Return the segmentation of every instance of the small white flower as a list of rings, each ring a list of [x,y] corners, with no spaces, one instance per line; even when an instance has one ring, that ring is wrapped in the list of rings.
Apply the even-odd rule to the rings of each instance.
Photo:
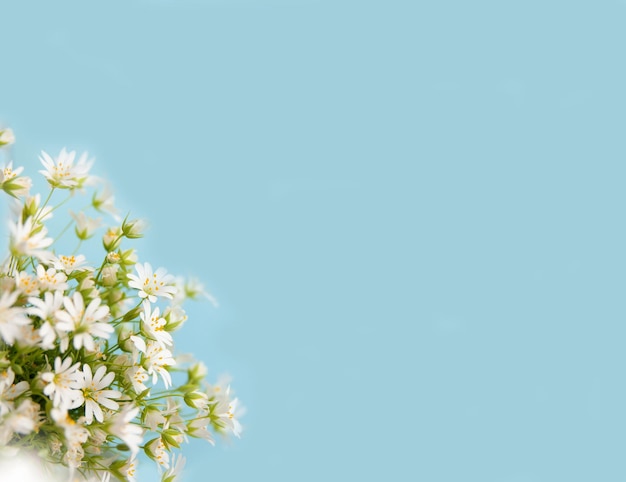
[[[131,452],[133,459],[139,451],[140,445],[143,441],[143,430],[140,425],[132,422],[139,413],[139,408],[131,405],[125,405],[121,411],[113,415],[109,420],[108,432],[112,435],[118,438],[124,442]]]
[[[53,255],[44,249],[52,245],[53,238],[46,237],[47,233],[47,229],[42,225],[33,226],[33,220],[29,217],[24,223],[20,218],[14,223],[9,221],[10,241],[10,249],[12,254],[16,256],[36,257],[45,263],[49,262]]]
[[[25,308],[13,306],[18,297],[19,292],[4,292],[0,297],[0,335],[6,343],[13,344],[20,335],[20,327],[30,324],[30,319],[26,316],[26,312]]]
[[[36,430],[41,422],[40,415],[40,405],[27,398],[20,403],[17,409],[9,413],[2,423],[7,425],[13,432],[24,435],[28,434]]]
[[[100,218],[91,218],[87,216],[81,210],[78,214],[71,212],[69,213],[74,219],[76,223],[75,230],[76,234],[80,240],[84,240],[88,239],[94,235],[95,231],[102,223]]]
[[[39,171],[48,181],[51,186],[63,189],[73,189],[82,187],[89,179],[88,173],[93,161],[87,159],[87,152],[83,153],[75,165],[74,162],[76,155],[75,151],[68,152],[64,147],[55,160],[43,150],[39,159],[45,168]]]
[[[11,368],[9,367],[0,374],[0,417],[14,410],[14,400],[27,391],[31,387],[27,381],[21,381],[14,385],[15,374]]]
[[[157,298],[160,296],[172,299],[177,290],[173,285],[174,277],[168,274],[164,268],[159,268],[153,273],[150,263],[136,264],[137,275],[131,274],[127,275],[130,280],[129,286],[139,290],[139,297],[146,298],[152,303],[156,302]]]
[[[32,186],[32,180],[27,177],[22,177],[18,175],[23,171],[23,167],[16,168],[15,171],[12,167],[12,162],[9,162],[0,172],[0,189],[2,189],[8,194],[16,198],[28,195],[29,191]]]
[[[158,342],[164,347],[173,345],[173,340],[171,335],[165,330],[166,320],[160,316],[160,311],[157,306],[153,311],[149,302],[146,299],[143,303],[143,312],[139,314],[142,321],[141,328],[144,334],[149,338]]]
[[[93,195],[92,202],[93,207],[97,210],[101,212],[106,212],[112,215],[112,216],[117,222],[121,219],[118,214],[118,212],[114,204],[114,197],[110,187],[111,186],[105,185],[103,189]]]
[[[104,420],[104,415],[100,406],[113,410],[118,410],[119,404],[113,400],[121,397],[122,393],[117,390],[112,389],[108,389],[116,375],[112,372],[106,373],[106,366],[100,366],[92,376],[91,368],[88,364],[84,364],[82,372],[79,372],[79,378],[74,386],[82,390],[82,395],[85,406],[85,423],[89,425],[93,422],[94,416],[97,421],[102,423]]]
[[[36,277],[24,271],[17,273],[15,279],[15,288],[23,294],[29,296],[37,296],[39,293],[39,285],[38,281]]]
[[[4,128],[6,129],[0,130],[0,147],[7,146],[12,144],[15,142],[15,138],[13,130],[9,128]]]
[[[168,469],[165,473],[162,478],[162,482],[176,482],[179,478],[185,465],[186,461],[185,457],[181,456],[183,455],[179,453],[177,458],[175,454],[172,458],[172,467]]]
[[[74,271],[80,269],[81,271],[87,269],[93,269],[88,267],[83,267],[86,261],[85,255],[76,255],[78,256],[71,255],[67,256],[61,255],[57,257],[56,256],[52,259],[52,263],[55,269],[59,271],[62,271],[69,275]]]
[[[41,338],[41,346],[45,349],[50,349],[54,348],[57,337],[60,341],[60,348],[61,352],[66,352],[69,342],[69,338],[66,331],[57,327],[56,312],[60,309],[63,304],[64,297],[63,292],[59,291],[53,292],[46,292],[43,299],[36,297],[29,297],[28,302],[32,305],[26,309],[27,314],[39,317],[43,322],[39,329],[39,334]]]
[[[164,348],[161,344],[155,341],[149,340],[144,355],[144,366],[147,365],[147,373],[153,377],[153,385],[157,382],[159,374],[164,382],[166,388],[169,388],[172,382],[171,376],[166,367],[177,364],[172,354],[169,350]]]
[[[53,268],[46,268],[39,263],[36,270],[38,282],[40,289],[44,291],[46,290],[53,291],[63,291],[68,288],[67,277],[64,273],[58,272]]]
[[[80,362],[72,364],[73,360],[69,357],[63,360],[57,356],[54,363],[54,371],[42,373],[41,378],[46,384],[43,391],[53,402],[53,407],[68,410],[79,407],[82,403],[82,394],[78,389],[80,376],[78,370]]]
[[[65,297],[63,303],[65,310],[60,310],[56,312],[56,318],[59,320],[57,328],[73,333],[73,347],[78,350],[84,346],[88,351],[95,351],[96,348],[93,336],[108,339],[110,335],[114,330],[113,325],[101,322],[109,315],[109,307],[101,304],[100,298],[93,299],[85,310],[83,297],[79,292],[75,292],[72,298]]]
[[[125,376],[131,383],[136,394],[140,394],[148,388],[144,383],[149,379],[149,376],[144,368],[140,366],[133,365],[125,371]]]
[[[146,453],[152,456],[156,460],[159,465],[167,469],[170,467],[169,460],[169,455],[166,449],[167,448],[160,437],[150,441],[145,447]]]

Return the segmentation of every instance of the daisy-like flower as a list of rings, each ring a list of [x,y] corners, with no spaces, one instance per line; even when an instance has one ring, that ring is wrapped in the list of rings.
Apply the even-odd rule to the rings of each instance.
[[[88,268],[82,266],[86,263],[86,259],[84,255],[71,255],[67,256],[61,255],[52,259],[52,263],[55,269],[59,271],[62,271],[69,275],[74,271],[79,269],[83,270]]]
[[[79,376],[75,386],[82,391],[82,396],[85,406],[85,423],[88,425],[92,423],[94,418],[101,423],[104,421],[104,416],[101,406],[113,410],[118,410],[119,404],[113,400],[121,397],[122,393],[114,389],[108,389],[116,375],[112,372],[106,373],[106,366],[100,366],[93,375],[89,364],[84,364],[82,372],[79,370]]]
[[[55,160],[43,150],[39,159],[45,168],[39,171],[48,181],[52,187],[63,189],[73,189],[82,187],[89,178],[89,170],[93,161],[88,159],[88,153],[83,153],[75,165],[74,162],[76,155],[75,151],[68,152],[64,147]]]
[[[62,291],[68,289],[67,277],[64,273],[58,272],[53,268],[46,269],[42,264],[38,265],[36,270],[38,282],[40,289],[44,291]]]
[[[27,314],[39,317],[43,322],[39,329],[39,335],[41,338],[41,347],[47,350],[54,348],[57,338],[60,340],[60,348],[61,352],[65,352],[69,344],[69,338],[66,331],[57,327],[56,312],[60,309],[63,304],[64,297],[63,292],[59,291],[44,293],[43,299],[36,297],[29,297],[28,301],[32,306],[26,308]]]
[[[153,273],[150,263],[136,264],[137,275],[131,274],[127,275],[130,280],[129,286],[139,290],[139,297],[146,298],[152,303],[156,303],[157,297],[163,297],[171,299],[176,292],[176,288],[172,283],[176,280],[173,276],[168,274],[164,268],[159,268]]]
[[[170,350],[166,349],[159,343],[155,341],[149,340],[146,347],[143,357],[144,366],[147,366],[147,373],[153,377],[152,384],[158,383],[157,382],[159,374],[164,382],[166,388],[169,388],[172,382],[171,376],[166,367],[177,364]]]
[[[38,224],[36,228],[33,225],[33,221],[30,217],[23,222],[20,218],[14,223],[9,221],[10,241],[10,251],[15,256],[35,257],[45,263],[49,262],[53,255],[44,249],[51,245],[54,239],[47,237],[47,229],[42,225]]]
[[[25,308],[13,306],[17,299],[19,292],[16,291],[12,292],[4,292],[0,297],[0,335],[5,342],[12,345],[20,335],[20,327],[30,324],[30,319],[26,316],[26,312]]]
[[[93,299],[85,310],[83,298],[80,292],[75,292],[72,298],[65,297],[63,303],[65,310],[58,310],[55,315],[58,321],[57,328],[73,333],[73,347],[78,350],[84,346],[88,351],[95,351],[96,347],[93,337],[108,338],[114,330],[113,325],[101,322],[109,315],[109,307],[106,305],[101,305],[101,299],[97,298]]]
[[[39,293],[39,286],[38,279],[30,274],[24,271],[17,273],[15,279],[15,288],[23,294],[29,296],[37,296]]]
[[[82,394],[78,389],[80,376],[78,370],[80,362],[72,364],[73,360],[69,357],[63,360],[57,356],[54,363],[54,371],[42,373],[41,378],[46,384],[43,391],[53,402],[53,407],[65,410],[70,410],[79,407],[82,403]]]
[[[23,167],[19,167],[13,170],[11,160],[0,172],[0,189],[4,190],[6,193],[16,198],[28,195],[29,191],[32,186],[32,180],[27,177],[22,177],[18,175],[23,171]]]
[[[165,330],[166,320],[160,316],[160,311],[157,306],[153,311],[150,304],[147,300],[144,300],[143,305],[143,312],[139,314],[142,321],[141,327],[142,331],[147,337],[156,341],[164,347],[173,345],[173,340],[171,335]]]

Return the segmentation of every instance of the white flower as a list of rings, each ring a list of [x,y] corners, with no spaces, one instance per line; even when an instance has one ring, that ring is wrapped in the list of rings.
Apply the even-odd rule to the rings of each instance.
[[[172,336],[164,329],[166,325],[166,320],[160,316],[160,311],[158,307],[152,310],[149,302],[146,299],[143,303],[143,311],[140,315],[142,322],[142,331],[147,337],[156,341],[164,347],[166,346],[172,346],[173,342]]]
[[[65,310],[60,310],[56,312],[56,317],[59,321],[57,328],[73,333],[73,347],[78,350],[84,346],[86,350],[93,351],[96,349],[93,336],[109,339],[110,334],[114,331],[113,325],[101,322],[109,315],[109,307],[101,304],[100,298],[96,298],[92,300],[85,310],[84,305],[84,301],[80,292],[75,292],[72,298],[65,297],[63,303]]]
[[[25,310],[30,315],[38,316],[43,322],[39,329],[39,334],[41,338],[41,346],[45,349],[50,349],[54,348],[57,337],[60,339],[60,348],[61,352],[66,352],[69,342],[69,338],[66,331],[57,326],[56,312],[61,308],[64,298],[63,292],[59,291],[52,292],[46,292],[43,299],[35,297],[29,297],[28,302],[32,305]]]
[[[96,229],[101,225],[101,218],[91,218],[87,216],[81,210],[78,214],[71,212],[69,213],[74,219],[76,223],[75,230],[76,234],[80,240],[85,240],[94,235]]]
[[[45,176],[51,186],[63,189],[73,189],[81,187],[89,180],[89,170],[93,161],[87,159],[87,152],[83,153],[75,165],[74,161],[76,154],[75,150],[68,153],[64,147],[55,160],[43,150],[39,159],[46,169],[38,171]]]
[[[0,130],[0,147],[1,147],[13,144],[15,142],[15,138],[13,130],[9,128],[5,128],[7,129]]]
[[[120,473],[125,477],[127,482],[137,482],[135,477],[136,473],[137,463],[135,458],[131,458],[120,470]]]
[[[139,297],[146,298],[152,303],[156,302],[158,296],[166,297],[171,299],[176,291],[175,285],[173,287],[174,277],[168,274],[164,268],[159,268],[153,273],[150,263],[136,264],[137,275],[131,274],[127,275],[130,280],[129,286],[139,290]]]
[[[0,416],[7,414],[14,409],[14,400],[27,391],[31,387],[27,381],[21,381],[14,385],[15,374],[10,367],[0,374]]]
[[[63,360],[59,357],[56,357],[54,365],[54,372],[46,372],[41,374],[41,379],[47,383],[43,391],[53,402],[53,407],[68,410],[79,407],[82,403],[82,393],[78,390],[80,373],[78,371],[81,362],[72,364],[73,360],[69,357]]]
[[[207,429],[207,425],[209,425],[211,421],[208,410],[206,411],[203,410],[188,424],[187,429],[187,434],[192,437],[203,439],[210,443],[211,445],[215,445],[215,442],[211,433]]]
[[[178,454],[178,459],[175,454],[172,458],[172,467],[168,469],[165,473],[162,478],[162,482],[176,482],[181,474],[187,460],[180,454]]]
[[[119,404],[113,400],[121,397],[122,393],[117,390],[112,389],[108,389],[115,377],[113,372],[106,373],[106,366],[100,366],[92,376],[91,368],[88,364],[84,364],[82,372],[79,372],[79,378],[75,386],[81,389],[85,405],[85,424],[92,424],[94,417],[97,421],[102,423],[104,419],[104,415],[100,406],[113,410],[119,409]]]
[[[182,277],[177,277],[175,281],[175,285],[177,289],[177,292],[173,299],[173,303],[180,304],[186,299],[197,300],[204,298],[208,300],[216,309],[219,305],[217,300],[213,295],[208,292],[200,281],[194,278],[190,278],[186,279]]]
[[[13,255],[18,256],[35,257],[46,263],[52,258],[52,254],[44,250],[52,244],[53,239],[46,237],[48,231],[43,225],[39,225],[35,228],[33,225],[33,220],[29,217],[24,223],[20,218],[14,223],[9,221],[10,241],[10,250]]]
[[[21,307],[17,307],[13,306],[17,299],[19,293],[17,291],[13,292],[4,292],[0,297],[0,335],[6,343],[13,344],[16,339],[19,338],[21,326],[27,325],[31,322],[26,315],[26,310]]]
[[[11,161],[10,163],[0,170],[0,189],[2,189],[8,194],[15,197],[27,196],[32,185],[32,180],[27,177],[20,177],[19,175],[22,171],[24,167],[20,167],[13,170]]]
[[[103,189],[93,195],[92,202],[93,207],[97,210],[101,212],[107,212],[112,215],[115,220],[118,221],[121,219],[118,214],[118,212],[114,204],[114,197],[112,193],[111,188],[106,184]]]
[[[121,411],[113,415],[109,421],[108,432],[112,435],[118,438],[124,442],[131,452],[133,459],[139,451],[139,447],[143,440],[143,430],[140,425],[132,422],[139,413],[139,408],[131,405],[125,405]]]
[[[4,424],[13,432],[25,435],[35,431],[40,423],[40,405],[27,398],[20,403],[17,409],[9,413],[7,417],[1,422]]]
[[[145,448],[147,454],[152,456],[153,459],[156,460],[159,465],[166,468],[169,468],[169,455],[166,449],[166,447],[161,438],[161,437],[149,441]]]
[[[144,368],[140,366],[133,365],[125,371],[125,376],[131,383],[136,394],[140,394],[148,388],[144,383],[148,380],[149,376]]]
[[[166,388],[169,388],[172,382],[171,376],[165,367],[177,364],[172,354],[169,350],[164,348],[161,344],[155,341],[149,340],[144,355],[144,366],[147,365],[147,373],[153,377],[153,385],[157,382],[159,374],[164,382]]]
[[[39,293],[39,284],[37,278],[26,272],[23,271],[15,275],[15,288],[23,294],[30,296],[37,296]]]
[[[62,271],[69,275],[74,271],[79,269],[83,270],[88,269],[92,269],[87,267],[82,268],[86,261],[85,255],[76,255],[78,256],[71,255],[69,256],[61,255],[57,257],[56,256],[52,259],[52,263],[55,269],[59,271]]]
[[[78,468],[81,464],[84,453],[83,444],[88,441],[89,432],[79,421],[77,422],[72,419],[65,410],[54,408],[49,412],[56,424],[64,430],[65,442],[67,450],[63,460],[71,468]]]
[[[68,287],[66,274],[58,272],[53,268],[46,268],[40,264],[39,264],[36,269],[39,286],[41,290],[60,291],[66,290]]]
[[[215,405],[212,411],[220,418],[221,425],[225,428],[233,432],[236,437],[240,437],[242,429],[241,425],[237,418],[244,414],[244,410],[239,404],[238,398],[230,399],[230,385],[224,391],[220,385],[210,388],[208,395],[212,400]]]

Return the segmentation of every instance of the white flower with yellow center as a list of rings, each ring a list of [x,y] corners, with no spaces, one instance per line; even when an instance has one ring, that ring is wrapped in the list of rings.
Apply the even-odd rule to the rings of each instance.
[[[60,341],[60,348],[61,352],[65,352],[69,344],[69,338],[66,331],[57,327],[57,323],[56,312],[62,308],[64,297],[63,292],[59,291],[44,293],[43,299],[36,297],[29,297],[28,302],[32,305],[25,310],[30,315],[39,317],[43,322],[39,328],[39,334],[41,338],[41,346],[46,350],[55,348],[57,337]]]
[[[46,268],[40,264],[37,267],[36,273],[40,289],[44,291],[62,291],[68,289],[67,278],[63,272],[58,272],[53,268]]]
[[[29,296],[37,296],[39,293],[39,285],[37,277],[34,276],[24,271],[18,273],[15,277],[15,288],[23,294]]]
[[[47,230],[43,225],[37,224],[37,226],[33,226],[33,219],[29,217],[24,223],[20,218],[15,222],[9,222],[10,240],[10,251],[15,256],[35,257],[45,263],[49,262],[53,255],[44,249],[51,245],[54,239],[47,237]]]
[[[146,298],[152,303],[156,302],[157,297],[163,297],[171,299],[176,292],[176,288],[173,284],[175,280],[173,276],[168,274],[164,268],[159,268],[153,273],[150,263],[136,264],[137,275],[131,274],[127,275],[130,280],[129,286],[139,290],[138,295],[142,298]]]
[[[54,371],[41,373],[41,378],[46,384],[43,391],[45,395],[51,399],[55,408],[59,408],[63,410],[70,410],[79,407],[82,403],[82,393],[77,389],[79,376],[78,370],[80,362],[72,364],[73,360],[69,357],[63,360],[57,356],[54,363]]]
[[[74,387],[79,388],[82,392],[82,400],[85,405],[85,424],[91,424],[94,418],[101,423],[104,421],[104,415],[101,406],[113,410],[119,409],[119,404],[113,400],[121,397],[122,393],[117,390],[108,388],[116,377],[113,372],[106,373],[106,366],[101,366],[92,374],[91,367],[87,364],[83,364],[83,370],[78,372],[78,377]]]
[[[141,328],[143,333],[149,338],[158,342],[164,347],[173,345],[173,340],[171,335],[165,330],[166,320],[160,316],[160,311],[157,306],[153,311],[149,302],[146,299],[143,303],[143,312],[139,314],[142,321]]]
[[[12,161],[0,170],[0,189],[2,189],[8,194],[16,198],[19,197],[28,195],[29,190],[32,186],[32,182],[30,178],[26,177],[20,177],[19,175],[22,171],[24,167],[19,167],[15,169],[12,168]]]
[[[75,292],[72,298],[65,297],[63,303],[65,310],[58,310],[55,315],[58,321],[57,328],[69,332],[73,334],[73,347],[78,350],[84,346],[86,350],[94,352],[96,349],[95,343],[93,337],[108,338],[114,330],[113,326],[102,322],[109,315],[109,307],[106,305],[101,305],[101,298],[94,298],[85,309],[82,296],[79,292]]]
[[[176,364],[176,361],[170,351],[166,349],[159,343],[155,341],[149,340],[146,347],[143,357],[144,366],[147,366],[147,373],[153,377],[152,383],[155,384],[158,380],[158,375],[160,375],[164,382],[166,388],[168,388],[172,383],[170,372],[165,368]]]
[[[45,169],[39,171],[48,181],[50,185],[56,188],[67,189],[73,189],[82,187],[88,181],[89,177],[88,173],[93,161],[88,159],[87,152],[83,153],[75,165],[74,162],[76,155],[75,151],[68,152],[64,147],[55,160],[50,155],[43,151],[41,152],[40,160]]]
[[[74,271],[79,269],[81,270],[91,269],[87,267],[83,267],[86,261],[85,255],[71,255],[67,256],[61,255],[52,259],[52,263],[55,269],[59,271],[62,271],[69,275]]]

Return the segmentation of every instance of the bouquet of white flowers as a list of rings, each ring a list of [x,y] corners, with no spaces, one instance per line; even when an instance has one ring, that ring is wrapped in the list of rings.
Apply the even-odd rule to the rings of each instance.
[[[73,481],[134,481],[138,454],[142,451],[159,465],[163,482],[173,482],[185,462],[177,450],[188,437],[202,438],[213,444],[213,433],[240,435],[241,427],[237,419],[238,402],[226,384],[209,385],[205,380],[206,366],[188,357],[175,357],[172,334],[188,319],[181,305],[186,299],[213,298],[196,282],[173,277],[162,268],[154,270],[148,262],[139,263],[134,249],[123,246],[125,241],[143,236],[143,222],[118,218],[109,189],[99,189],[100,181],[90,175],[91,159],[63,150],[55,158],[42,151],[43,174],[50,188],[46,197],[29,194],[32,179],[22,175],[23,168],[13,168],[9,161],[0,173],[0,189],[14,198],[9,229],[9,253],[0,268],[0,455],[27,451],[35,454],[50,475],[62,467]],[[49,237],[46,223],[67,199],[92,191],[89,209],[110,214],[115,223],[102,235],[103,254],[93,265],[79,251],[85,241],[94,239],[99,222],[81,211],[68,217],[68,223],[55,239]],[[73,253],[55,251],[58,238],[73,226],[79,245]],[[12,130],[0,130],[0,149],[15,142]],[[64,190],[68,197],[55,204],[56,195]]]

